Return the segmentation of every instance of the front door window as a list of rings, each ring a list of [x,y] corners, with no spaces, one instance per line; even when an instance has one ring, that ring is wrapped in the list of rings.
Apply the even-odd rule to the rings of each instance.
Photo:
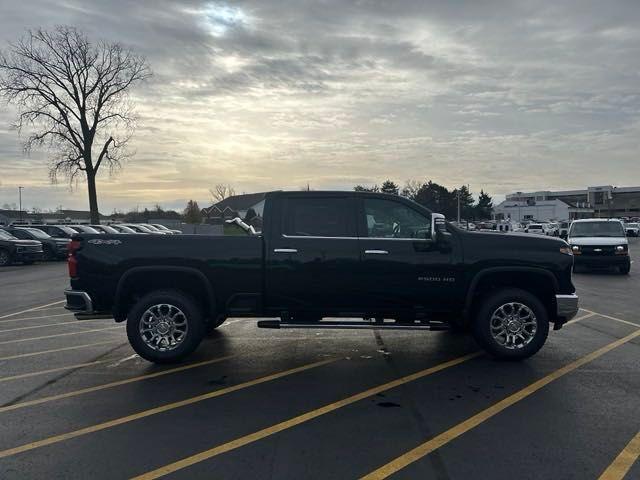
[[[366,219],[367,236],[370,238],[380,238],[411,239],[422,240],[431,238],[431,222],[430,218],[407,206],[399,202],[383,199],[373,198],[363,200]]]

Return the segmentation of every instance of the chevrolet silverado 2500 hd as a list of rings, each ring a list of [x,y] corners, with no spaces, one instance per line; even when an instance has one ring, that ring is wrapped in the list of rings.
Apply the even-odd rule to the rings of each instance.
[[[245,236],[165,235],[95,235],[79,233],[70,244],[69,267],[71,288],[66,290],[67,308],[82,318],[110,315],[118,322],[126,321],[128,337],[135,351],[150,361],[161,363],[178,361],[196,349],[207,331],[219,326],[228,317],[275,318],[258,321],[258,326],[269,328],[352,328],[432,330],[451,328],[470,331],[485,350],[498,357],[517,359],[535,354],[546,341],[550,323],[557,329],[576,314],[579,304],[571,278],[573,259],[571,248],[563,240],[542,236],[465,231],[444,222],[444,217],[400,196],[360,192],[270,192],[265,197],[262,232],[251,231]]]

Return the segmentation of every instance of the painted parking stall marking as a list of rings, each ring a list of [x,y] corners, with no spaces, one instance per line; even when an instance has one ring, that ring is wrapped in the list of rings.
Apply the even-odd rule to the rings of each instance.
[[[600,357],[610,351],[640,336],[640,329],[599,349],[559,369],[502,400],[424,443],[410,451],[364,476],[362,480],[375,480],[384,479],[401,470],[410,464],[420,459],[496,415],[507,408],[526,398],[547,385],[582,366]]]
[[[107,345],[117,343],[121,340],[113,340],[103,341],[80,345],[76,345],[40,351],[19,354],[2,357],[0,357],[0,361],[19,359],[24,358],[43,355],[48,355],[56,353],[75,350],[93,347],[96,346]],[[128,342],[125,344],[128,345]]]
[[[631,440],[615,459],[612,463],[602,474],[599,478],[599,480],[622,480],[627,474],[633,465],[638,459],[640,456],[640,430]]]
[[[16,312],[0,316],[0,319],[8,318],[14,316],[19,315],[25,313],[31,312],[55,305],[59,305],[66,302],[63,299],[62,301],[58,301],[43,305]]]
[[[110,428],[147,417],[206,400],[214,398],[257,385],[298,373],[335,362],[338,358],[333,358],[312,363],[266,376],[236,385],[218,390],[177,402],[175,402],[102,423],[48,438],[6,450],[0,452],[0,459],[13,455],[81,436]],[[0,413],[5,411],[11,406],[0,409]]]
[[[5,406],[0,408],[0,413],[24,408],[54,401],[78,396],[115,387],[151,379],[200,367],[224,361],[234,357],[237,355],[229,355],[204,361],[189,364],[152,373],[113,382],[63,393]]]
[[[4,341],[0,341],[0,345],[9,344],[19,343],[31,341],[44,340],[53,338],[91,333],[105,331],[115,330],[117,329],[122,330],[122,326],[118,325],[118,326],[95,329],[81,330],[83,331],[68,332],[64,333],[45,336],[33,337]]]

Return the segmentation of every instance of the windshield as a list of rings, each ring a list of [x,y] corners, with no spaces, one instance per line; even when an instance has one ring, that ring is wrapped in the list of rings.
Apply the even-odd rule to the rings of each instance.
[[[12,235],[8,232],[0,229],[0,238],[8,240],[17,240],[17,238]]]
[[[121,231],[119,232],[126,233],[135,234],[136,232],[136,231],[129,227],[122,225],[120,225],[116,228]]]
[[[51,236],[44,232],[38,229],[34,228],[25,228],[21,230],[23,230],[27,231],[35,237],[44,239],[47,238],[51,238]]]
[[[99,234],[100,232],[93,228],[85,225],[81,225],[83,226],[74,226],[74,228],[80,232],[85,233],[95,234]]]
[[[60,230],[67,234],[73,235],[73,234],[77,233],[75,230],[69,227],[65,226],[57,226]]]
[[[569,237],[624,237],[625,235],[621,222],[609,221],[603,221],[601,222],[577,222],[572,224]]]

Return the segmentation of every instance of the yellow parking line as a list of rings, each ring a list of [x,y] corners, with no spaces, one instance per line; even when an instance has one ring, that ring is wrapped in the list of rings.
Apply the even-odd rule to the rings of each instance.
[[[117,343],[120,340],[113,340],[91,343],[89,344],[77,345],[47,350],[28,353],[13,355],[4,357],[0,357],[0,361],[17,359],[22,358],[66,351],[80,349],[95,346]]]
[[[565,324],[565,326],[570,325],[585,319],[597,315],[593,312],[590,312],[585,315],[581,316],[569,321]]]
[[[612,463],[602,474],[599,478],[599,480],[622,480],[640,456],[640,430],[615,459]]]
[[[584,311],[612,320],[629,325],[635,327],[640,327],[640,324],[639,324],[622,319],[596,312],[594,312],[590,310],[582,308]]]
[[[14,380],[32,377],[66,370],[82,368],[95,365],[107,363],[112,360],[103,360],[101,361],[97,361],[79,364],[61,367],[55,368],[34,372],[5,377],[0,377],[0,382],[4,382]]]
[[[252,443],[279,432],[283,431],[374,395],[441,371],[482,355],[479,351],[437,365],[415,373],[372,388],[339,401],[332,403],[269,427],[212,448],[142,475],[138,476],[134,480],[145,480],[154,479],[168,474],[202,461]]]
[[[6,412],[53,401],[77,396],[119,386],[150,379],[195,368],[220,362],[238,356],[236,355],[229,355],[221,357],[189,364],[148,374],[116,381],[59,394],[40,398],[11,405],[0,407],[0,413]]]
[[[0,323],[25,321],[37,319],[50,318],[64,316],[69,316],[73,315],[69,312],[58,314],[32,317],[22,318],[16,318],[8,319],[0,321]]]
[[[377,480],[386,478],[443,446],[486,421],[509,407],[526,398],[556,380],[584,365],[600,357],[610,351],[640,336],[640,329],[599,349],[555,371],[473,416],[431,439],[365,476],[361,480]]]
[[[91,322],[99,321],[103,321],[106,319],[88,319],[84,320],[80,320],[74,321],[53,323],[33,326],[21,327],[9,329],[0,330],[0,334],[7,332],[21,331],[40,328],[51,327],[69,325]]]
[[[122,328],[121,324],[117,326],[97,329],[84,330],[51,335],[45,336],[35,337],[31,337],[19,339],[4,341],[0,342],[0,345],[10,344],[31,341],[47,339],[65,336],[76,335],[88,333],[104,331],[118,329]]]
[[[331,363],[335,362],[339,359],[337,358],[323,360],[273,374],[239,384],[180,401],[168,404],[109,421],[66,433],[47,438],[34,442],[6,450],[0,451],[0,458],[3,458],[67,440],[113,427],[192,404],[217,397],[297,373]]]
[[[55,305],[58,305],[65,302],[64,300],[60,301],[59,301],[31,308],[17,312],[0,316],[0,319],[6,318],[24,313],[26,313],[47,307]]]

